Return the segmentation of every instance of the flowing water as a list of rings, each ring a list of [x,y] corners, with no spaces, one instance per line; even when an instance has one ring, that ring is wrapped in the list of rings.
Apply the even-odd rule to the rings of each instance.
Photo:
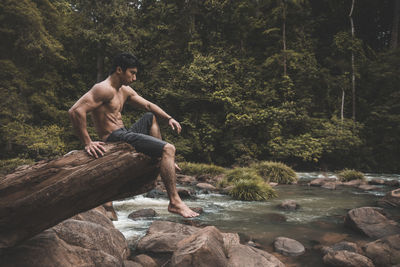
[[[319,177],[335,177],[330,173],[298,173],[301,185],[280,185],[275,187],[279,198],[265,202],[252,202],[232,200],[229,196],[217,194],[198,194],[196,200],[184,200],[191,207],[200,207],[204,208],[204,213],[197,218],[188,220],[167,212],[168,200],[148,198],[141,196],[114,202],[119,220],[114,222],[116,226],[132,244],[145,234],[150,224],[155,220],[164,220],[197,225],[213,225],[225,232],[237,232],[243,241],[253,241],[266,251],[273,252],[272,243],[277,236],[284,236],[294,239],[302,243],[306,248],[306,254],[291,259],[285,258],[281,260],[292,266],[324,266],[319,253],[315,246],[322,245],[330,245],[344,240],[353,241],[368,240],[343,226],[343,221],[346,214],[349,209],[366,206],[376,206],[376,201],[388,191],[394,189],[386,186],[380,186],[374,191],[364,191],[351,187],[341,187],[335,190],[331,190],[318,187],[309,187],[306,182]],[[157,211],[158,216],[150,219],[134,220],[127,219],[131,212],[144,208],[151,208]],[[293,211],[281,211],[276,206],[285,200],[294,200],[300,205],[300,209]],[[389,180],[393,179],[400,180],[400,175],[366,174],[367,179],[377,178]]]

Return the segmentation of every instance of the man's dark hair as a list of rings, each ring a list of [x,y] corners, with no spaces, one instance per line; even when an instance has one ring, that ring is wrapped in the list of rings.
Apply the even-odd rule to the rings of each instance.
[[[113,58],[113,61],[112,66],[110,71],[110,75],[112,74],[116,71],[117,67],[121,67],[122,71],[124,72],[129,68],[135,68],[133,67],[139,68],[140,63],[137,58],[133,55],[129,53],[124,52],[117,55]]]

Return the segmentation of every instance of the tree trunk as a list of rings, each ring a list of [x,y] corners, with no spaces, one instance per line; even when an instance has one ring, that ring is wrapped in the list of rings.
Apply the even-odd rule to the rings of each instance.
[[[342,89],[342,95],[341,110],[341,121],[343,125],[344,115],[344,105],[345,95],[345,91],[346,90]]]
[[[105,144],[106,152],[104,156],[97,159],[90,157],[83,151],[77,151],[66,155],[58,159],[46,162],[40,162],[28,167],[20,168],[15,172],[6,176],[0,180],[0,248],[11,247],[76,214],[89,210],[109,201],[125,198],[144,193],[154,188],[159,171],[158,160],[154,160],[143,154],[137,152],[127,143]]]
[[[351,56],[352,76],[352,116],[354,123],[356,119],[356,104],[355,97],[356,99],[355,76],[355,58],[353,49],[352,48]],[[352,4],[351,9],[349,16],[351,27],[352,39],[354,42],[354,38],[355,32],[354,25],[352,15],[354,9],[355,1],[356,0],[352,0]]]
[[[400,0],[394,0],[395,7],[394,8],[394,12],[392,28],[391,37],[391,48],[393,49],[397,48],[398,44],[398,39],[399,25],[400,7]]]

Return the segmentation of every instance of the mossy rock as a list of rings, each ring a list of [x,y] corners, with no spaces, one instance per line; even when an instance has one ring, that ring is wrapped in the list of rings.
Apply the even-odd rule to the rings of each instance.
[[[226,171],[226,169],[220,166],[215,165],[211,164],[194,163],[188,162],[181,162],[177,165],[183,170],[181,172],[186,175],[197,175],[195,176],[202,175],[207,175],[216,176],[222,174]]]
[[[363,173],[362,172],[351,169],[345,169],[341,171],[337,174],[337,175],[340,181],[345,182],[346,182],[354,180],[359,180],[366,181],[366,179]]]
[[[267,182],[273,182],[281,184],[287,184],[294,183],[298,181],[298,177],[295,171],[284,163],[278,162],[266,161],[262,161],[264,162],[255,163],[250,166],[252,168]]]
[[[272,198],[276,197],[277,195],[276,191],[269,185],[265,181],[249,180],[239,180],[229,192],[229,195],[235,199],[239,200],[248,201],[265,201]]]

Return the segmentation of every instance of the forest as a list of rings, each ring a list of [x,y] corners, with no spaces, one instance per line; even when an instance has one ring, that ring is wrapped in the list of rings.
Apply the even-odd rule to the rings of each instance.
[[[258,161],[266,160],[283,162],[298,170],[332,170],[351,168],[369,172],[400,173],[400,63],[399,30],[400,0],[336,0],[136,0],[1,0],[0,5],[0,167],[5,172],[16,166],[62,155],[71,150],[83,148],[73,130],[68,114],[69,108],[98,81],[107,77],[113,56],[123,51],[135,54],[141,62],[137,81],[130,86],[141,95],[161,107],[181,123],[183,129],[179,136],[163,125],[163,138],[176,145],[178,161],[209,163],[224,166],[245,166]],[[128,126],[144,112],[125,105],[123,120]],[[98,139],[93,126],[89,122],[89,132],[94,140]]]

